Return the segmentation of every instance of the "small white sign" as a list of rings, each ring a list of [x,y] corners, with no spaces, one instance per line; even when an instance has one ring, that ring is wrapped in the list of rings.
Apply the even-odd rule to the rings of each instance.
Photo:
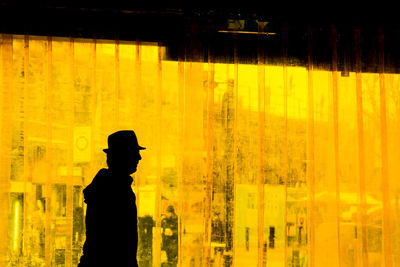
[[[87,126],[82,126],[78,127],[74,127],[74,141],[73,154],[73,158],[74,162],[89,162],[91,159],[91,127]]]

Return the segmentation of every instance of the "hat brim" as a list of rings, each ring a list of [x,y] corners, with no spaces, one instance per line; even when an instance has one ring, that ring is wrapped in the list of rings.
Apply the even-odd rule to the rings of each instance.
[[[144,150],[147,148],[139,146],[136,148],[139,150]],[[108,151],[112,150],[110,149],[104,149],[102,150],[106,153],[108,153]]]

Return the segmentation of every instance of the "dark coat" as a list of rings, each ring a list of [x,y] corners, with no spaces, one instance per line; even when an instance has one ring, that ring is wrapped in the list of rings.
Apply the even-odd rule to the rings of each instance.
[[[83,254],[80,260],[79,267],[96,266],[137,266],[137,260],[136,260],[138,236],[137,229],[137,210],[135,202],[135,195],[132,190],[131,186],[133,179],[129,176],[122,177],[114,175],[109,169],[101,169],[90,184],[83,191],[87,208],[85,223],[86,223],[86,240],[83,249]]]

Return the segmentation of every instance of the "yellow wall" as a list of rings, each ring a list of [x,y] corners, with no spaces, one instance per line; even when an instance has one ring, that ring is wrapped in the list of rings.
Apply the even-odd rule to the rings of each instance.
[[[105,167],[104,149],[108,134],[120,129],[134,129],[141,144],[148,148],[143,153],[133,187],[137,195],[138,217],[151,216],[155,223],[152,240],[152,256],[141,261],[151,260],[154,266],[160,266],[164,259],[161,249],[160,223],[168,205],[174,206],[179,219],[179,266],[223,266],[223,262],[238,266],[373,266],[395,266],[400,264],[399,228],[400,160],[400,91],[398,74],[350,73],[344,76],[340,72],[284,65],[256,65],[188,62],[164,60],[165,48],[155,44],[10,35],[2,34],[0,40],[0,150],[0,266],[76,266],[84,240],[84,205],[81,190],[90,183],[99,168]],[[223,223],[223,242],[213,242],[214,233],[210,223],[218,215]],[[222,247],[223,255],[218,254],[216,247]],[[271,231],[275,231],[274,241],[270,237]]]

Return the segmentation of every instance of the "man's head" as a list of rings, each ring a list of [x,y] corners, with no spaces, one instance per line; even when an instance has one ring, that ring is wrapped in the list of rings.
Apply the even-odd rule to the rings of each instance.
[[[107,155],[107,163],[110,169],[117,172],[129,174],[136,172],[138,163],[141,159],[140,150],[144,150],[144,147],[139,146],[136,135],[133,130],[125,130],[121,131],[118,131],[112,134],[108,138],[108,148],[103,150]]]

